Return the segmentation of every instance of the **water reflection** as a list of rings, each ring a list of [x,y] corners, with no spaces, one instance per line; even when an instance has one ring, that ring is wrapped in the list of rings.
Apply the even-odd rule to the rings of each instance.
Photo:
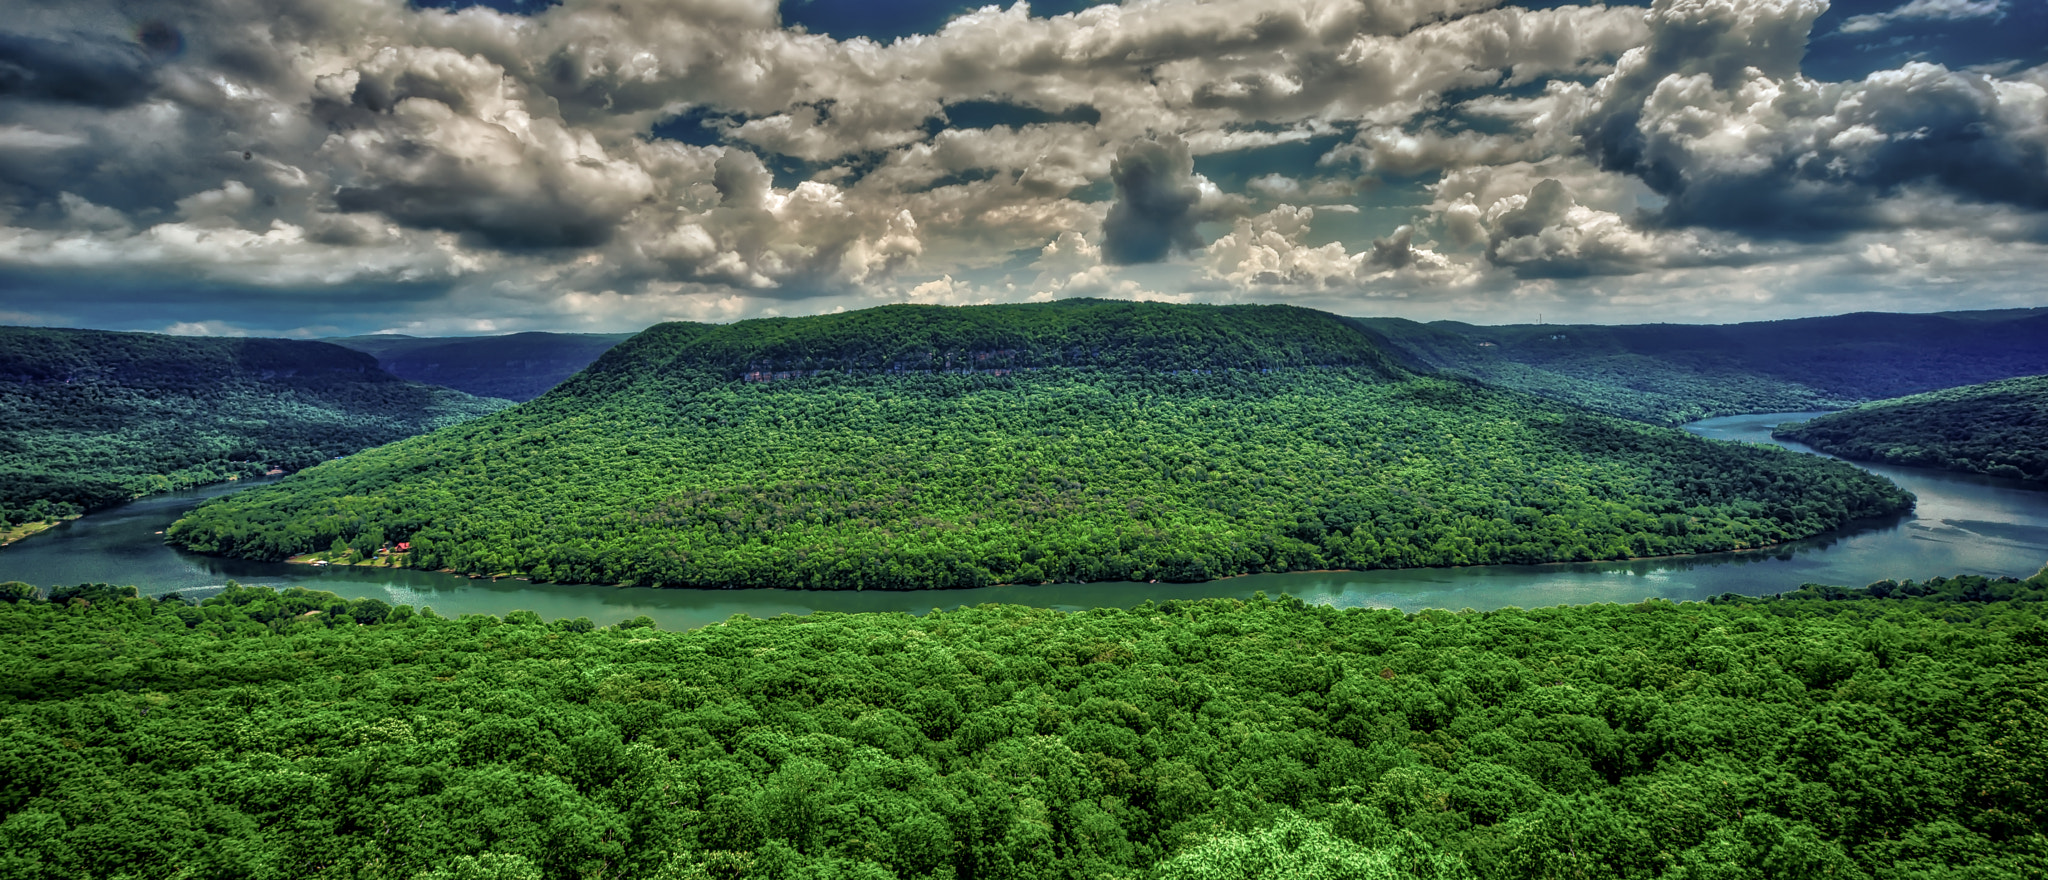
[[[1855,586],[1886,578],[1922,578],[1947,574],[2029,575],[2048,558],[2048,494],[1995,478],[1879,465],[1870,468],[1915,493],[1920,501],[1912,514],[1853,525],[1833,534],[1762,550],[1621,562],[1255,575],[1194,584],[1095,583],[916,592],[821,592],[774,590],[664,590],[483,580],[437,573],[367,568],[331,569],[219,559],[184,553],[163,545],[160,530],[200,501],[247,485],[222,486],[152,498],[60,526],[0,551],[0,579],[51,585],[99,581],[137,585],[147,594],[211,591],[228,579],[281,587],[293,585],[432,608],[445,615],[533,610],[548,619],[587,617],[603,625],[645,614],[666,629],[695,628],[742,614],[760,617],[819,612],[924,612],[984,603],[1013,603],[1065,609],[1125,607],[1177,598],[1248,597],[1257,591],[1342,607],[1485,609],[1642,600],[1646,598],[1701,599],[1727,592],[1758,594],[1788,590],[1810,581]],[[1686,429],[1718,439],[1769,443],[1769,426],[1816,413],[1744,415],[1695,423]]]

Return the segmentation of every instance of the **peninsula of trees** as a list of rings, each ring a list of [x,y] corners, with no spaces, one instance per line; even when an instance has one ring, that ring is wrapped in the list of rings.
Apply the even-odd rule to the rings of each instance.
[[[292,470],[500,410],[510,403],[402,380],[380,370],[370,356],[323,343],[266,339],[209,339],[101,331],[0,327],[0,529],[80,514],[149,494],[262,474],[273,468]]]
[[[1982,474],[2019,480],[2036,487],[2048,488],[2048,374],[1979,384],[1881,401],[1777,428],[1773,436],[1804,443],[1821,451],[1852,459]]]
[[[1071,300],[1054,304],[960,308],[896,306],[831,316],[658,326],[613,349],[554,392],[505,412],[338,461],[203,505],[169,530],[171,540],[195,551],[270,559],[344,547],[367,554],[402,541],[407,565],[477,574],[516,573],[565,582],[840,589],[910,589],[1056,580],[1205,579],[1247,572],[1600,559],[1760,547],[1907,508],[1909,495],[1852,466],[1765,448],[1718,443],[1452,378],[1413,374],[1354,321],[1285,306],[1217,307]]]

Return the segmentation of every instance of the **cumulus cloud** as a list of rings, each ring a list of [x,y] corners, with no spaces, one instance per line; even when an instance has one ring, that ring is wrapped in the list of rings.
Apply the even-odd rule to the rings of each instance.
[[[1587,4],[1533,10],[1492,0],[1146,0],[1045,17],[1021,3],[972,9],[927,34],[886,44],[784,29],[773,0],[567,0],[520,16],[476,6],[452,12],[397,1],[21,0],[0,27],[0,272],[165,281],[165,298],[187,281],[308,303],[327,291],[381,291],[377,328],[611,327],[661,317],[792,314],[914,297],[950,302],[1063,296],[1294,297],[1342,310],[1345,296],[1477,304],[1482,291],[1605,291],[1603,279],[1670,273],[1754,271],[1768,263],[1965,278],[1935,247],[1849,250],[1873,233],[1951,234],[2023,260],[2048,234],[2048,72],[1910,64],[1847,83],[1812,80],[1799,63],[1823,0],[1658,0],[1649,8]],[[1843,27],[2002,15],[1989,0],[1915,0]],[[193,299],[194,314],[149,325],[218,321],[216,300]]]
[[[1513,196],[1496,203],[1485,219],[1490,231],[1486,256],[1492,263],[1509,267],[1522,277],[1570,277],[1601,274],[1632,274],[1668,261],[1675,246],[1684,247],[1684,243],[1659,241],[1656,237],[1629,226],[1619,215],[1579,205],[1559,180],[1546,179],[1538,183],[1527,196]]]
[[[1437,252],[1430,243],[1416,244],[1414,228],[1402,225],[1386,238],[1368,240],[1366,247],[1354,253],[1337,241],[1312,246],[1303,241],[1310,235],[1317,211],[1313,208],[1282,205],[1266,213],[1237,219],[1231,231],[1205,249],[1203,263],[1207,276],[1240,291],[1260,291],[1289,297],[1305,292],[1350,291],[1366,293],[1371,286],[1391,282],[1414,286],[1447,285],[1469,278],[1474,268]]]
[[[1667,200],[1662,222],[1794,237],[1833,237],[1849,230],[1913,223],[1898,215],[1896,197],[1915,185],[1931,186],[1971,199],[2048,210],[2048,93],[2038,84],[1916,62],[1845,83],[1818,82],[1799,74],[1798,60],[1814,19],[1826,8],[1825,0],[1659,0],[1650,13],[1651,41],[1625,55],[1615,72],[1582,94],[1577,130],[1587,150],[1606,169],[1634,174]]]

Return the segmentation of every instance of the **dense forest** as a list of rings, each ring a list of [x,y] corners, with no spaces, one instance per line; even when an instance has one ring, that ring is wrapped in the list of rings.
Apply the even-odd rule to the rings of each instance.
[[[2048,488],[2048,375],[2005,380],[1886,400],[1802,422],[1783,425],[1773,432],[1774,436],[1801,442],[1828,453],[1854,459],[1982,474],[2026,481],[2034,486]]]
[[[57,590],[44,602],[22,585],[1,585],[0,877],[293,877],[536,880],[543,878],[1144,878],[1148,880],[1316,880],[1550,878],[2016,880],[2048,876],[2048,573],[2027,582],[1971,577],[1800,591],[1770,598],[1420,614],[1224,599],[1069,613],[1001,605],[941,612],[734,619],[688,633],[657,632],[644,617],[597,629],[588,619],[546,622],[529,612],[448,620],[421,609],[305,591],[230,587],[198,604],[94,584]]]
[[[1451,322],[1418,323],[1399,319],[1360,319],[1357,323],[1383,336],[1411,363],[1650,423],[1675,424],[1719,415],[1828,409],[1959,385],[2048,372],[2048,308],[1913,315],[1873,313],[1724,325],[1528,325],[1482,326]]]
[[[497,336],[425,338],[394,334],[384,334],[331,338],[324,341],[373,355],[384,370],[405,379],[453,388],[478,396],[524,402],[545,393],[633,334],[586,334],[527,332]]]
[[[261,474],[274,467],[292,470],[497,411],[509,404],[391,377],[367,355],[322,343],[268,339],[200,339],[137,333],[0,327],[0,528],[86,512],[148,494]]]
[[[1038,306],[894,307],[823,317],[659,326],[614,349],[556,391],[504,413],[337,461],[203,505],[168,530],[171,541],[200,552],[277,559],[314,551],[369,553],[403,541],[410,566],[575,582],[842,589],[899,589],[1122,579],[1200,580],[1248,572],[1603,559],[1759,547],[1907,508],[1911,496],[1853,466],[1769,448],[1718,443],[1448,378],[1418,377],[1397,365],[1371,336],[1333,316],[1303,309],[1072,301]]]

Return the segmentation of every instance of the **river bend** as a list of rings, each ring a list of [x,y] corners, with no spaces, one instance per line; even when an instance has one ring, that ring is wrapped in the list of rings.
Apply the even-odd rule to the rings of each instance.
[[[645,614],[665,629],[697,628],[739,614],[761,617],[828,612],[911,612],[995,602],[1069,609],[1134,606],[1150,600],[1289,594],[1311,602],[1343,607],[1487,609],[1663,599],[1694,600],[1729,592],[1753,595],[1791,590],[1808,581],[1857,587],[1873,581],[1961,574],[2028,576],[2048,561],[2048,492],[2020,488],[2016,481],[1876,464],[1864,466],[1916,494],[1919,504],[1911,514],[1765,550],[1624,562],[1486,566],[1358,572],[1311,572],[1257,575],[1191,584],[1113,582],[911,592],[839,592],[623,588],[481,580],[440,573],[362,568],[334,569],[205,557],[164,546],[160,530],[202,500],[246,487],[246,482],[153,497],[57,526],[0,550],[0,581],[19,580],[43,586],[99,582],[137,585],[144,594],[211,592],[228,579],[283,588],[297,586],[435,609],[445,616],[530,609],[549,619],[587,617],[603,625]],[[1709,419],[1684,426],[1693,433],[1717,439],[1772,443],[1810,454],[1808,447],[1769,438],[1770,426],[1819,413],[1777,413]]]

